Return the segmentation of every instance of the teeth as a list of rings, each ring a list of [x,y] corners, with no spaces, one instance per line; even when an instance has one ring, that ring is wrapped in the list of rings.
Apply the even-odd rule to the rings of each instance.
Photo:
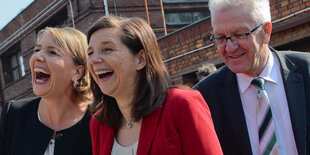
[[[34,68],[34,72],[41,72],[45,74],[49,74],[48,75],[50,74],[48,73],[44,70],[40,68]]]
[[[107,73],[112,72],[114,71],[112,70],[103,70],[99,71],[96,71],[95,74],[98,75]]]
[[[36,79],[36,82],[41,83],[45,82],[43,81],[45,80]]]

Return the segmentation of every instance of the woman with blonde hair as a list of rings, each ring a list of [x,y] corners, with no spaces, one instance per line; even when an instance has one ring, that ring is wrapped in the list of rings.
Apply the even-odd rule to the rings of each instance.
[[[93,151],[94,155],[116,154],[136,154],[140,155],[153,154],[222,154],[221,148],[214,129],[208,106],[198,91],[176,88],[168,89],[168,73],[164,64],[161,58],[159,49],[155,35],[151,28],[146,22],[139,18],[125,18],[113,16],[104,16],[95,22],[91,27],[88,33],[89,48],[88,49],[88,67],[92,76],[92,89],[94,93],[94,106],[98,111],[91,120],[90,127]]]
[[[40,31],[39,30],[33,54],[29,61],[32,78],[33,91],[38,97],[31,98],[15,101],[11,101],[4,105],[1,116],[0,125],[0,155],[18,155],[22,154],[47,155],[92,154],[89,127],[89,121],[91,117],[88,107],[92,99],[92,94],[90,90],[90,79],[86,64],[88,56],[86,52],[87,48],[87,43],[86,36],[81,32],[72,28],[54,28],[48,27]]]

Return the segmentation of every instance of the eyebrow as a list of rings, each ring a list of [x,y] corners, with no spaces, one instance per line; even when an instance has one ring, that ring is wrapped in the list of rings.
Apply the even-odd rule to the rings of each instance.
[[[111,41],[103,41],[105,42],[101,42],[100,45],[105,45],[110,44],[115,45],[115,43]],[[90,45],[87,49],[87,51],[91,49],[92,47]]]
[[[60,48],[53,46],[49,46],[46,48],[50,49],[54,49],[61,50]],[[37,47],[43,47],[40,45],[35,45],[35,49]]]

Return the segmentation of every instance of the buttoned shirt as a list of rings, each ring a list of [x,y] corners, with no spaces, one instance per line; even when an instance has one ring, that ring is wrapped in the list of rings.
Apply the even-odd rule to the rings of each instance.
[[[278,146],[278,150],[280,155],[297,155],[297,149],[292,128],[291,121],[286,95],[280,70],[278,61],[275,56],[269,51],[268,61],[265,67],[262,72],[259,76],[265,80],[265,88],[267,93],[269,97],[271,110],[275,125],[275,132],[277,139]],[[257,89],[250,82],[256,77],[251,77],[247,75],[242,73],[238,73],[237,76],[238,85],[244,112],[251,146],[252,148],[253,155],[259,155],[259,146],[258,127],[256,119]]]

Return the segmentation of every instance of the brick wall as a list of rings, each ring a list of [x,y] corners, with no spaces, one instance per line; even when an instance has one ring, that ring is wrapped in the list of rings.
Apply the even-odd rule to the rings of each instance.
[[[9,37],[21,27],[24,25],[34,17],[40,12],[42,8],[44,8],[54,0],[35,0],[28,8],[24,10],[18,15],[12,21],[8,23],[6,27],[3,28],[0,32],[0,43],[4,41],[5,39]],[[38,9],[39,8],[41,9]]]
[[[173,84],[180,84],[184,83],[184,75],[194,73],[201,64],[208,62],[214,63],[218,65],[222,64],[222,61],[214,46],[208,39],[212,30],[209,18],[185,27],[166,36],[159,37],[163,35],[163,24],[159,1],[157,0],[148,0],[149,15],[151,20],[151,26],[159,38],[158,41],[165,61],[169,70]],[[299,49],[309,49],[310,47],[301,45],[303,42],[310,43],[310,10],[304,10],[310,7],[310,0],[270,0],[272,18],[273,22],[279,19],[284,19],[273,23],[273,33],[271,38],[270,45],[280,49],[290,48],[294,49],[298,45]],[[10,85],[4,86],[3,75],[0,74],[0,86],[2,86],[0,97],[2,103],[12,99],[16,99],[33,96],[30,81],[31,80],[28,62],[32,53],[36,36],[36,29],[64,7],[67,11],[68,15],[67,23],[71,26],[72,18],[68,1],[63,1],[59,7],[54,9],[52,13],[46,15],[34,25],[21,34],[13,41],[4,47],[0,47],[0,55],[17,42],[21,42],[21,49],[24,61],[26,76]],[[79,0],[77,1],[72,1],[73,5],[75,25],[77,29],[86,32],[89,26],[102,15],[104,15],[103,0]],[[42,10],[51,3],[56,1],[52,0],[36,0],[26,9],[13,20],[3,29],[0,32],[0,44],[39,13]],[[129,1],[125,0],[117,0],[115,4],[113,0],[108,0],[109,10],[110,14],[115,14],[123,16],[137,16],[146,19],[144,0]],[[164,7],[169,9],[172,5],[167,3]],[[2,73],[2,67],[0,61],[0,73]],[[186,6],[185,8],[194,6]]]
[[[163,56],[171,76],[172,84],[184,84],[184,80],[182,76],[196,71],[199,66],[204,63],[212,63],[219,65],[223,63],[217,50],[208,39],[209,36],[212,31],[210,23],[210,18],[208,18],[192,25],[158,39],[159,44],[162,51]],[[299,41],[306,38],[310,41],[310,10],[304,10],[310,7],[310,0],[270,0],[272,19],[274,21],[290,16],[289,18],[273,23],[273,33],[271,37],[270,45],[276,47],[280,47],[290,43]],[[294,47],[294,45],[287,46],[285,47],[291,49],[303,49],[303,51],[310,51],[309,46]],[[299,14],[298,11],[304,11]]]
[[[5,85],[1,61],[0,64],[0,94],[1,105],[11,99],[18,99],[33,96],[31,81],[31,74],[29,68],[29,61],[35,44],[36,34],[39,28],[55,15],[62,10],[66,10],[68,18],[65,22],[68,26],[72,26],[72,18],[74,16],[75,27],[85,33],[86,33],[91,24],[95,22],[97,19],[105,14],[103,2],[102,0],[82,0],[72,1],[73,11],[73,15],[72,17],[71,8],[68,1],[40,0],[36,0],[24,10],[4,28],[0,32],[0,56],[12,46],[13,46],[19,41],[21,45],[21,52],[23,56],[26,76],[10,84]],[[112,0],[108,0],[109,10],[110,14],[115,14],[123,16],[137,16],[146,19],[144,0],[131,1],[129,4],[127,0],[119,0],[115,1],[116,10]],[[163,35],[163,25],[159,0],[148,0],[149,15],[151,20],[151,25],[158,37],[159,36]],[[47,13],[41,10],[52,8],[53,11]],[[35,21],[32,25],[26,28],[30,20]],[[7,43],[7,39],[11,37],[16,37]],[[23,26],[22,33],[14,33],[20,31]],[[52,4],[57,4],[57,6],[49,5]],[[37,16],[43,14],[41,18]]]

